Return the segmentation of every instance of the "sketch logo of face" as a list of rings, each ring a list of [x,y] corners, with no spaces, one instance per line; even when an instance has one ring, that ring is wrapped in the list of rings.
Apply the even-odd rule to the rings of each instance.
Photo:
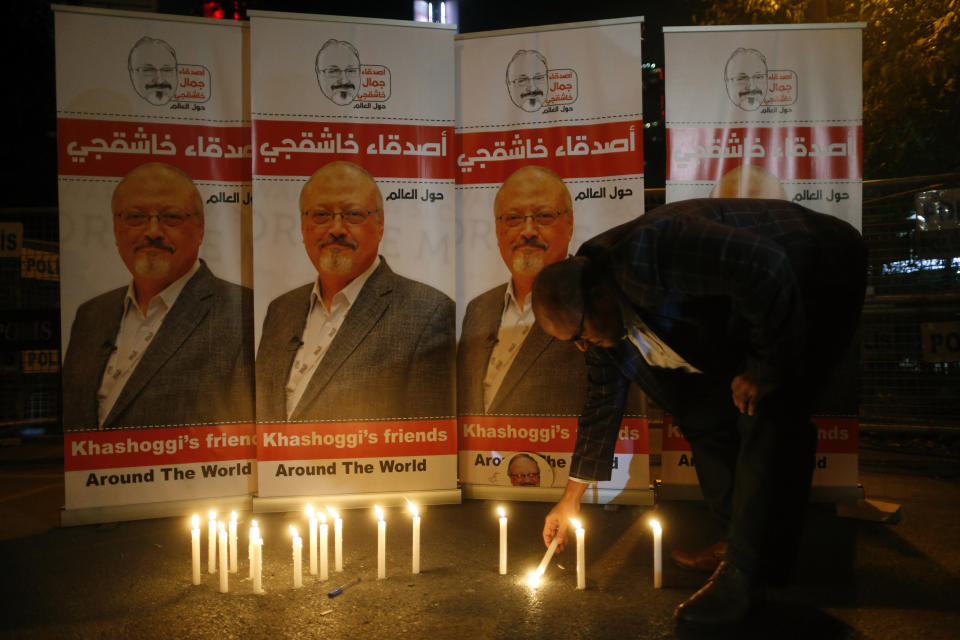
[[[539,51],[521,49],[514,54],[506,67],[506,84],[511,103],[527,112],[540,112],[547,113],[560,110],[569,111],[573,107],[565,106],[576,101],[577,95],[577,75],[573,69],[548,69],[546,58]]]
[[[128,71],[135,90],[139,96],[155,106],[165,105],[173,98],[177,84],[177,62],[175,50],[165,41],[144,36],[133,45],[128,56]]]
[[[760,113],[788,113],[793,110],[789,106],[796,103],[798,94],[798,77],[795,71],[788,69],[769,69],[765,55],[757,49],[740,47],[735,50],[727,60],[723,70],[723,81],[727,95],[731,102],[739,108],[746,111],[753,111],[761,109]]]
[[[138,95],[152,105],[161,106],[170,104],[170,108],[190,108],[189,102],[198,103],[210,100],[211,73],[205,66],[198,65],[178,63],[174,48],[164,40],[144,36],[135,43],[128,54],[128,73],[134,89]],[[194,108],[202,111],[201,105]]]
[[[371,107],[373,103],[382,103],[390,98],[390,74],[386,66],[361,64],[358,51],[350,42],[330,38],[320,48],[315,59],[315,70],[319,86],[324,96],[337,105],[343,106],[355,102],[354,108]],[[377,104],[376,109],[384,108],[384,104]]]
[[[768,70],[765,56],[759,50],[740,47],[735,50],[728,59],[724,67],[724,81],[727,94],[732,103],[741,109],[751,111],[759,109],[766,99],[768,87]]]

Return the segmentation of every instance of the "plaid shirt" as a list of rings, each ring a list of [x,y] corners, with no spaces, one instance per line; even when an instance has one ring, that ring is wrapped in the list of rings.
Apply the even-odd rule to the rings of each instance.
[[[786,201],[749,199],[701,199],[671,203],[587,241],[577,254],[589,257],[607,280],[661,338],[685,360],[706,374],[730,378],[749,369],[761,384],[777,384],[803,367],[805,345],[821,336],[809,333],[806,320],[807,300],[816,298],[818,289],[853,286],[846,254],[862,255],[863,245],[858,232],[845,222]],[[651,397],[669,411],[672,403],[669,391],[633,345],[624,339],[614,348],[591,347],[586,356],[589,386],[569,475],[586,480],[608,480],[627,389],[631,381],[637,382]]]

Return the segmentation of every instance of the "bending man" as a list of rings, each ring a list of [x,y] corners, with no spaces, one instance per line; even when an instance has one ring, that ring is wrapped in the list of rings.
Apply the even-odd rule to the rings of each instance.
[[[534,313],[543,330],[556,338],[575,342],[586,354],[589,385],[565,493],[546,518],[543,535],[546,544],[558,535],[565,544],[568,518],[578,512],[580,499],[589,482],[609,479],[621,413],[630,382],[636,382],[671,415],[691,444],[703,495],[713,511],[728,524],[728,545],[722,561],[704,587],[677,608],[676,616],[683,623],[711,625],[741,621],[760,599],[764,584],[783,582],[795,561],[802,518],[812,476],[817,433],[809,418],[819,386],[839,361],[857,327],[865,289],[866,251],[859,233],[843,221],[782,200],[702,199],[671,203],[587,241],[576,256],[543,269],[533,285]]]

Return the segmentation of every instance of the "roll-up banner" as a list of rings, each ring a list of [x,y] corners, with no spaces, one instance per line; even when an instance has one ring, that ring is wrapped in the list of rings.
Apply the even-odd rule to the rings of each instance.
[[[535,324],[530,296],[532,281],[541,268],[566,257],[595,234],[644,213],[641,90],[641,17],[456,36],[457,89],[456,190],[458,208],[457,285],[459,339],[457,361],[461,481],[470,497],[554,501],[565,486],[587,383],[584,356],[570,343],[554,340]],[[651,503],[647,422],[640,393],[629,404],[616,452],[612,480],[599,483],[584,499],[597,502]]]
[[[257,413],[259,484],[254,510],[301,509],[304,496],[326,496],[327,501],[342,504],[379,495],[387,504],[415,491],[424,502],[459,502],[455,408],[454,121],[453,26],[250,11],[253,133],[254,253]]]
[[[666,201],[703,197],[742,197],[784,199],[844,220],[860,230],[862,226],[862,23],[846,24],[771,25],[664,28],[666,79],[667,168]],[[857,358],[855,345],[849,350],[819,403],[814,421],[819,433],[812,494],[815,499],[832,500],[859,495],[857,446],[858,440]],[[699,497],[694,462],[681,430],[669,417],[664,423],[661,496],[669,498]]]
[[[860,229],[862,214],[862,65],[861,40],[863,23],[848,24],[765,25],[705,27],[665,27],[665,89],[668,163],[665,194],[668,202],[699,197],[748,197],[785,199],[840,218]]]
[[[256,482],[253,397],[252,270],[244,244],[249,243],[251,146],[244,72],[249,32],[242,23],[55,6],[63,348],[63,409],[66,502],[61,521],[71,524],[180,514],[196,505],[247,507]]]

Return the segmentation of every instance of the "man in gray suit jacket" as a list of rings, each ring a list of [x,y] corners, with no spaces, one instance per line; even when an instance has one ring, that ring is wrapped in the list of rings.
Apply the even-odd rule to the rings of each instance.
[[[420,417],[450,417],[454,415],[454,302],[436,289],[395,274],[377,253],[383,232],[383,198],[373,178],[361,166],[340,161],[327,164],[311,176],[300,193],[301,229],[307,254],[319,273],[316,281],[285,293],[271,302],[266,315],[256,361],[258,422],[348,421]]]
[[[198,255],[204,232],[203,200],[190,178],[175,166],[150,162],[131,171],[115,189],[111,204],[114,220],[114,233],[120,256],[133,276],[131,284],[86,301],[77,311],[63,368],[64,430],[105,429],[144,426],[176,426],[253,420],[252,314],[252,298],[250,290],[215,277]]]
[[[464,317],[457,361],[458,387],[458,413],[463,416],[498,414],[578,415],[585,397],[586,385],[584,358],[573,345],[556,340],[541,330],[534,321],[529,295],[534,277],[543,267],[566,257],[573,230],[573,208],[569,192],[558,175],[547,168],[530,165],[519,169],[509,176],[498,191],[494,204],[497,240],[501,256],[511,273],[511,280],[476,297],[468,305]]]

